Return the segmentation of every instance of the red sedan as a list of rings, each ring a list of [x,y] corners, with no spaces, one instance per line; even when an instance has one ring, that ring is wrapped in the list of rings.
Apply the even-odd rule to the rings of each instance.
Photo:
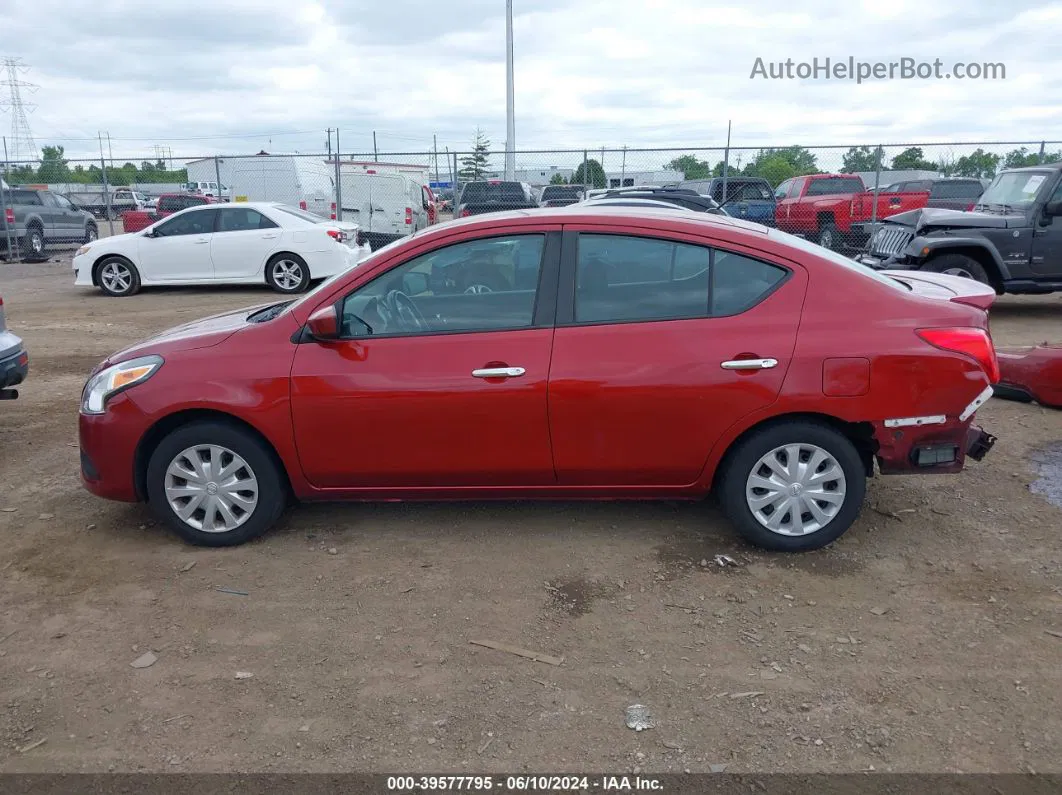
[[[97,367],[84,388],[80,418],[82,479],[92,493],[115,500],[148,501],[169,526],[190,543],[219,546],[243,543],[273,526],[290,500],[375,500],[632,498],[697,499],[714,490],[739,533],[757,546],[790,552],[818,548],[838,538],[857,518],[875,462],[880,473],[953,473],[988,450],[995,439],[970,423],[999,375],[986,315],[995,294],[975,281],[940,274],[876,272],[796,237],[726,217],[673,211],[575,207],[487,215],[427,229],[385,249],[297,301],[225,314],[180,327],[114,355]]]

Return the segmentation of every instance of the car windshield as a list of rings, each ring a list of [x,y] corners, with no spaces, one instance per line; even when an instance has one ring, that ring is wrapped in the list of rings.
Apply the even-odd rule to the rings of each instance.
[[[771,237],[803,251],[828,260],[850,271],[856,272],[868,278],[903,292],[909,292],[911,287],[898,280],[884,274],[841,254],[822,247],[803,238],[780,231],[772,228],[769,233]]]
[[[461,203],[484,202],[524,202],[526,199],[522,185],[516,182],[472,182],[464,186],[461,196]]]
[[[313,223],[321,223],[327,220],[322,217],[300,209],[286,205],[276,205],[275,209],[288,214]]]
[[[1022,204],[1028,204],[1034,201],[1038,192],[1051,175],[1050,171],[1021,171],[1000,174],[982,195],[978,204],[988,206],[999,205],[1010,206]]]

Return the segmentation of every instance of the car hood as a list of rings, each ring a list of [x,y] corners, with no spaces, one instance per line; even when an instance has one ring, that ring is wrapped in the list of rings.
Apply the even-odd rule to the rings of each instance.
[[[1013,213],[1004,215],[979,212],[971,212],[927,207],[892,215],[884,219],[884,223],[911,226],[918,232],[927,228],[1000,228],[1023,227],[1028,224],[1023,214]]]
[[[98,366],[97,370],[107,366],[150,354],[158,354],[164,356],[168,353],[200,349],[216,346],[250,324],[247,318],[256,312],[273,304],[267,303],[209,317],[171,328],[113,354]]]

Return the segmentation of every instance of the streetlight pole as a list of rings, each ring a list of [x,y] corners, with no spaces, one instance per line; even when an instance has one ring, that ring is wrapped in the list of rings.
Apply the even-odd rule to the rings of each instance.
[[[514,78],[513,45],[512,0],[506,0],[506,68],[507,90],[507,104],[506,108],[507,122],[505,157],[505,180],[510,181],[515,181],[515,126],[514,103]]]

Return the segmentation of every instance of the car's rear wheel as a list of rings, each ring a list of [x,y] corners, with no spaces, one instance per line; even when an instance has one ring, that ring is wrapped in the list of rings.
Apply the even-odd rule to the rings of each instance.
[[[146,484],[150,505],[163,521],[181,537],[191,544],[216,547],[242,544],[262,534],[277,522],[287,502],[286,485],[274,456],[265,444],[251,432],[226,422],[200,421],[179,428],[163,439],[151,456],[147,469]]]
[[[96,281],[102,292],[113,297],[124,297],[134,295],[140,290],[141,282],[137,269],[131,262],[123,257],[114,256],[105,259],[97,265]]]
[[[86,227],[84,242],[86,244],[92,243],[98,239],[98,230],[95,224],[88,224]]]
[[[746,437],[728,454],[720,480],[720,501],[724,511],[742,537],[756,546],[775,551],[806,551],[820,548],[836,540],[852,525],[861,510],[866,488],[866,469],[858,451],[844,435],[826,425],[805,421],[791,421],[769,426]]]
[[[23,258],[32,261],[38,261],[46,258],[46,240],[42,229],[37,226],[30,226],[23,239],[22,250]]]
[[[288,294],[302,292],[308,288],[310,281],[310,274],[308,266],[302,258],[297,255],[289,253],[282,253],[271,258],[266,267],[266,281],[271,288],[279,292]]]
[[[989,286],[990,279],[983,265],[973,258],[960,254],[945,254],[928,261],[921,269],[931,272],[958,276],[975,280]]]
[[[818,235],[818,244],[824,248],[834,250],[838,243],[838,231],[836,225],[831,221],[824,221],[821,226]]]

